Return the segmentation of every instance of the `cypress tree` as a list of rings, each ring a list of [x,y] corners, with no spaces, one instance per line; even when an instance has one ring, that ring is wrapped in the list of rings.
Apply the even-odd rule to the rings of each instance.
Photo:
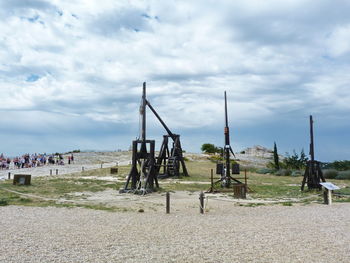
[[[279,157],[278,155],[276,142],[274,142],[274,148],[273,155],[274,159],[275,169],[279,170],[280,169],[279,162]]]

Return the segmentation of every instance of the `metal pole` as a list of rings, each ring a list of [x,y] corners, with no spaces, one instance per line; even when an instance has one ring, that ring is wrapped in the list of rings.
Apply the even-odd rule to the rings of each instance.
[[[199,197],[200,203],[200,213],[203,214],[204,212],[204,194],[205,193],[201,192]]]
[[[166,213],[169,214],[170,212],[170,193],[168,192],[166,192]]]

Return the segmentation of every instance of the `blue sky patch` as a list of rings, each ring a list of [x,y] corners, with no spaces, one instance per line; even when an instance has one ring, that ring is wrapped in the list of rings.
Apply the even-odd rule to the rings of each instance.
[[[27,77],[26,81],[29,82],[33,82],[37,81],[40,77],[40,76],[35,74],[31,74]]]

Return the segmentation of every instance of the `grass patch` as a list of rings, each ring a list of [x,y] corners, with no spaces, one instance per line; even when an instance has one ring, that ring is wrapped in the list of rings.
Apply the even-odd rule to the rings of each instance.
[[[249,203],[247,204],[242,205],[245,207],[252,207],[263,206],[266,204],[262,203]]]
[[[50,206],[65,207],[81,207],[100,210],[125,212],[131,210],[128,208],[124,208],[108,206],[104,204],[93,204],[78,202],[84,200],[84,195],[76,195],[77,192],[97,192],[112,189],[118,190],[124,186],[125,179],[130,170],[130,166],[118,166],[118,175],[110,175],[110,168],[105,168],[92,170],[66,175],[39,177],[32,178],[32,185],[28,186],[14,186],[10,180],[0,182],[0,205]],[[285,198],[296,198],[301,200],[300,202],[306,203],[311,201],[323,201],[320,191],[301,191],[300,188],[302,178],[290,176],[278,176],[267,174],[259,174],[248,172],[248,187],[253,191],[248,193],[251,198],[271,199],[279,200]],[[210,188],[210,172],[211,168],[215,172],[216,165],[208,160],[200,160],[198,161],[187,161],[186,165],[190,176],[159,180],[160,188],[158,192],[164,192],[185,191],[194,192],[205,191]],[[331,180],[337,185],[342,186],[342,189],[334,192],[345,195],[350,195],[350,180]],[[89,177],[108,177],[110,176],[117,177],[121,182],[115,183],[110,181],[91,178]],[[335,202],[349,202],[350,198],[346,197],[336,198]],[[241,175],[233,176],[244,182],[244,174],[242,171]],[[245,206],[252,206],[265,205],[261,203],[246,204]],[[72,203],[66,202],[59,202],[59,199],[72,200]],[[281,205],[290,206],[291,202],[286,202]],[[218,178],[219,175],[214,174],[214,178]],[[15,191],[19,193],[10,192],[5,190]],[[216,188],[220,189],[220,185]]]
[[[32,178],[32,184],[28,186],[16,186],[11,183],[13,182],[9,180],[0,183],[0,195],[2,198],[4,204],[9,205],[41,206],[73,207],[82,207],[101,210],[112,211],[120,211],[120,208],[110,207],[104,206],[103,204],[95,205],[86,204],[60,203],[58,199],[62,198],[65,199],[72,199],[74,193],[79,192],[97,192],[109,189],[118,189],[124,184],[120,183],[111,183],[110,181],[98,180],[78,177],[76,173],[70,175],[43,177],[36,177]],[[97,176],[101,175],[101,169],[96,169]],[[7,191],[7,190],[19,192],[17,193]],[[94,172],[89,171],[91,175]]]
[[[340,202],[341,203],[350,202],[350,197],[341,197],[339,198],[333,199],[334,202]]]

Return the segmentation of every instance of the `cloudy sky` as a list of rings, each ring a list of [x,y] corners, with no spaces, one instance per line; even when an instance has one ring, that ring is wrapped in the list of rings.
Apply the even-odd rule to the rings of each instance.
[[[143,81],[147,82],[148,99],[174,133],[181,133],[183,148],[188,151],[199,152],[201,144],[208,142],[222,146],[224,121],[223,94],[227,90],[232,147],[237,151],[256,144],[272,148],[275,140],[281,153],[304,150],[308,152],[309,135],[308,116],[313,114],[315,122],[316,158],[323,161],[350,158],[350,2],[326,0],[226,0],[219,1],[153,0],[136,1],[110,0],[0,0],[0,108],[1,114],[0,135],[1,141],[0,152],[12,155],[27,152],[52,152],[79,149],[112,150],[128,148],[132,140],[139,135],[139,118],[138,113]],[[158,147],[164,130],[149,112],[148,139],[156,139]]]

